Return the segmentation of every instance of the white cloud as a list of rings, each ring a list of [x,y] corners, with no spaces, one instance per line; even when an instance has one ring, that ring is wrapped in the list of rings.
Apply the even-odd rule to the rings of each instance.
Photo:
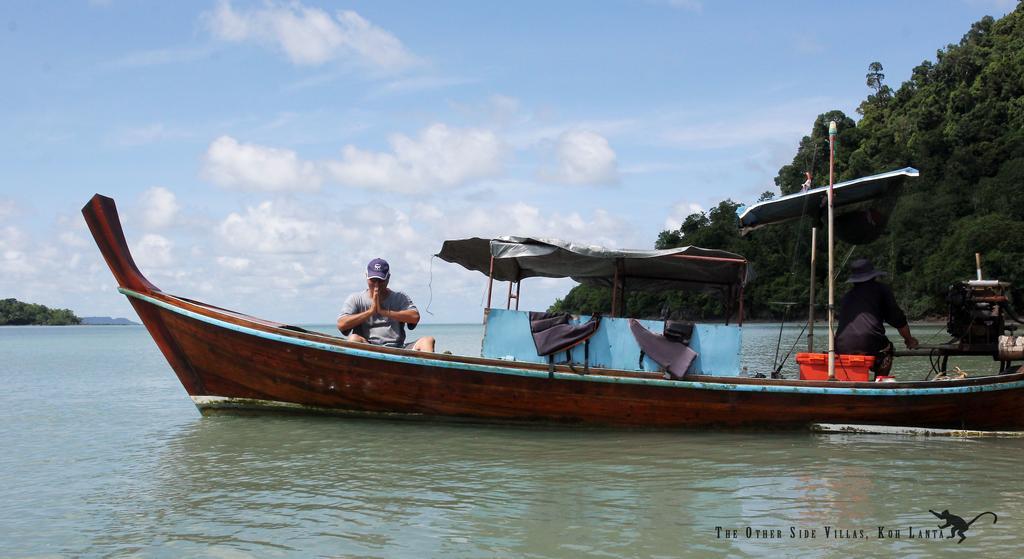
[[[434,124],[425,129],[415,139],[398,133],[390,137],[391,151],[375,152],[348,145],[342,149],[341,158],[317,162],[303,160],[293,150],[241,143],[229,136],[221,136],[211,143],[205,155],[201,174],[204,178],[224,187],[253,191],[316,191],[323,182],[329,181],[343,185],[408,193],[425,191],[432,188],[454,188],[476,180],[497,176],[503,171],[505,148],[498,136],[489,130],[453,128],[443,124]]]
[[[8,199],[0,198],[0,219],[6,219],[15,215],[17,210],[14,200]]]
[[[676,162],[668,162],[651,161],[647,162],[635,162],[619,169],[622,174],[649,174],[675,172],[677,173],[686,169],[687,165]]]
[[[379,87],[374,90],[374,95],[403,94],[448,88],[463,85],[477,83],[478,79],[458,77],[428,76],[419,76],[395,80],[389,82]]]
[[[249,268],[251,261],[250,259],[246,258],[223,256],[219,256],[217,259],[217,263],[228,270],[236,271],[243,271]]]
[[[417,219],[432,220],[436,220],[443,217],[443,213],[441,209],[436,206],[429,204],[415,204],[412,216]]]
[[[489,97],[487,102],[491,109],[498,115],[503,116],[512,115],[520,111],[521,107],[521,101],[517,98],[505,95],[495,94]]]
[[[306,253],[316,251],[320,234],[318,224],[313,221],[288,215],[280,206],[270,201],[266,201],[255,207],[248,207],[244,216],[233,212],[218,226],[218,234],[234,248],[265,253]]]
[[[294,151],[241,143],[229,136],[221,136],[211,143],[205,155],[202,176],[221,186],[246,190],[271,191],[282,191],[291,190],[310,191],[317,190],[320,185],[320,177],[313,163],[301,161]]]
[[[180,208],[174,193],[163,187],[150,187],[140,196],[142,222],[145,227],[151,229],[158,229],[166,227],[173,223]]]
[[[762,140],[778,139],[780,137],[797,137],[807,129],[806,120],[789,120],[784,118],[743,122],[722,121],[685,126],[667,131],[662,138],[674,146],[691,149],[706,149],[729,148],[757,143]]]
[[[159,123],[146,126],[134,128],[126,129],[118,133],[116,140],[118,144],[126,146],[136,146],[151,143],[161,138],[164,133],[164,126]]]
[[[106,68],[117,69],[141,68],[162,65],[193,62],[209,57],[213,51],[208,47],[173,47],[169,48],[133,52],[126,54],[106,64]]]
[[[691,202],[678,202],[672,206],[670,214],[665,221],[664,228],[670,231],[679,229],[686,217],[692,214],[704,212],[704,208],[699,204]]]
[[[161,268],[170,266],[175,262],[172,254],[173,244],[169,239],[157,234],[145,234],[131,249],[133,255],[142,269],[151,268]]]
[[[810,97],[797,99],[775,106],[761,107],[751,111],[737,112],[731,109],[726,113],[706,115],[690,114],[683,115],[684,123],[678,118],[670,116],[662,118],[662,130],[658,135],[663,143],[671,147],[697,150],[722,149],[763,144],[767,142],[777,142],[781,139],[797,139],[810,132],[808,122],[813,122],[822,107],[845,105],[849,102],[825,97]]]
[[[449,106],[453,109],[464,119],[471,122],[478,122],[487,123],[488,128],[502,129],[507,132],[514,131],[516,127],[531,125],[536,115],[531,111],[524,110],[521,101],[517,98],[501,94],[492,94],[486,98],[475,102],[450,101]],[[518,140],[518,137],[504,138]],[[526,144],[531,143],[524,140]]]
[[[28,239],[27,235],[20,229],[14,226],[6,226],[0,229],[0,250],[22,249],[27,245]]]
[[[303,65],[320,65],[335,59],[345,59],[378,69],[389,70],[400,70],[416,64],[417,60],[394,35],[374,25],[353,11],[340,11],[334,16],[320,9],[307,7],[296,1],[285,4],[269,2],[258,8],[250,10],[235,10],[228,0],[222,0],[213,11],[204,14],[205,23],[216,38],[232,42],[255,41],[279,47],[293,63]]]
[[[58,235],[59,241],[69,247],[80,248],[84,248],[89,247],[91,243],[81,236],[76,233],[69,231],[64,231]]]
[[[130,305],[115,291],[115,281],[94,245],[80,235],[82,220],[66,221],[58,218],[56,227],[48,236],[34,238],[28,232],[9,225],[0,225],[0,293],[24,301],[60,308],[70,308],[80,315],[106,314],[131,317]],[[133,248],[152,256],[148,249],[152,242],[132,244]],[[140,257],[138,262],[152,263]],[[156,254],[158,260],[164,257],[160,254]]]
[[[358,54],[382,68],[402,68],[413,64],[417,61],[414,56],[408,52],[399,40],[387,31],[375,26],[353,11],[342,11],[337,14],[337,19],[343,29],[345,44]]]
[[[33,238],[29,233],[14,226],[0,227],[0,293],[28,302],[48,304],[54,297],[61,299],[70,294],[95,290],[94,274],[89,270],[83,270],[80,264],[83,257],[79,250],[86,247],[85,254],[103,262],[97,250],[87,248],[93,244],[73,231],[60,226],[50,239],[42,242]],[[110,278],[107,267],[96,268]]]
[[[569,130],[560,136],[555,147],[557,166],[554,171],[545,172],[544,176],[549,179],[570,184],[608,184],[618,181],[617,160],[616,155],[605,137],[589,130]]]
[[[518,202],[507,206],[499,213],[489,206],[450,207],[435,220],[418,219],[419,224],[430,223],[435,233],[431,236],[437,239],[437,247],[445,239],[473,237],[521,236],[550,237],[596,244],[614,248],[636,246],[640,239],[634,237],[633,227],[627,222],[602,209],[594,210],[589,217],[576,212],[562,213],[545,211],[539,207],[522,202]]]
[[[184,130],[171,128],[166,126],[162,123],[153,123],[147,125],[123,128],[116,131],[111,135],[111,142],[117,146],[126,147],[133,147],[145,145],[165,140],[169,140],[187,138],[192,134]]]
[[[341,160],[325,162],[324,167],[328,177],[341,184],[401,192],[418,192],[433,187],[456,187],[474,180],[494,176],[502,172],[504,149],[497,135],[488,130],[451,128],[443,124],[434,124],[421,132],[415,139],[399,134],[390,137],[392,152],[377,152],[365,151],[350,145],[343,148]]]
[[[514,127],[505,135],[508,142],[517,149],[525,149],[539,146],[549,148],[551,144],[557,144],[563,136],[571,132],[587,131],[606,138],[638,131],[648,136],[651,124],[635,118],[623,119],[589,120],[547,123],[550,117],[521,110],[516,113],[506,113],[515,117]],[[498,115],[502,105],[492,103],[492,109]]]
[[[446,239],[514,234],[564,238],[612,246],[646,246],[631,224],[611,211],[546,210],[541,203],[508,202],[497,212],[492,201],[469,202],[455,196],[422,201],[407,196],[373,197],[366,203],[324,208],[325,199],[306,197],[268,201],[220,214],[220,220],[190,215],[191,228],[173,227],[145,235],[143,211],[131,211],[133,220],[127,230],[131,248],[144,274],[165,290],[267,318],[288,321],[330,321],[346,294],[366,287],[361,273],[369,259],[380,256],[388,259],[395,273],[395,287],[409,293],[424,312],[432,291],[432,322],[477,320],[487,278],[430,258]],[[0,292],[24,300],[70,307],[81,314],[132,316],[132,311],[114,289],[114,280],[91,242],[69,220],[43,241],[34,241],[26,230],[0,223]],[[527,288],[522,308],[543,308],[570,288],[572,283],[535,280]],[[181,223],[183,210],[177,210],[176,220]]]
[[[35,273],[36,269],[29,260],[29,255],[23,251],[9,250],[5,250],[0,253],[0,269],[7,278],[24,277],[29,276]]]

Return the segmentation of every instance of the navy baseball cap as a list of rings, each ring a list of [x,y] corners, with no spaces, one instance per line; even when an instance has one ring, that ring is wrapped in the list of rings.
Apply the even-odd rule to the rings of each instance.
[[[376,278],[384,280],[389,279],[389,265],[386,260],[379,258],[375,258],[368,263],[367,268],[367,278]]]

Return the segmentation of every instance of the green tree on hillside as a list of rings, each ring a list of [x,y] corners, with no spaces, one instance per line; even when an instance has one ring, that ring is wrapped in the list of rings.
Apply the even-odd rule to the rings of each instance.
[[[37,304],[24,303],[12,298],[0,300],[0,325],[69,325],[80,324],[81,320],[71,311],[67,309],[51,309],[45,306]]]

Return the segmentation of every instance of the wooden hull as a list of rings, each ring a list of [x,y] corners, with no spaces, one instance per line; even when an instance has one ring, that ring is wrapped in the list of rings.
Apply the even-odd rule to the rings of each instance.
[[[330,336],[305,332],[162,293],[138,275],[128,253],[108,255],[104,247],[126,246],[101,237],[104,232],[120,234],[120,225],[92,229],[100,246],[127,296],[194,402],[204,412],[221,409],[263,409],[430,418],[457,418],[481,421],[548,423],[661,428],[803,428],[813,423],[846,423],[959,429],[1008,430],[1024,428],[1024,373],[944,382],[874,383],[835,383],[786,380],[698,377],[677,382],[646,374],[599,370],[583,376],[561,367],[551,378],[543,365],[433,354],[355,344]],[[116,221],[112,200],[98,197],[82,211],[94,213],[90,223]]]

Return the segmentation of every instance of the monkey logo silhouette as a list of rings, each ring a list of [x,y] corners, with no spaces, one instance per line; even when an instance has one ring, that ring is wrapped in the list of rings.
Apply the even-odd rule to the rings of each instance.
[[[957,543],[962,543],[966,537],[965,533],[974,522],[984,515],[991,515],[993,518],[993,524],[997,523],[998,518],[995,513],[988,511],[979,514],[970,521],[965,521],[962,517],[952,514],[946,508],[942,513],[938,513],[933,510],[929,509],[931,513],[941,520],[945,521],[945,524],[939,526],[940,531],[946,528],[951,528],[950,539],[959,535],[960,537]]]

